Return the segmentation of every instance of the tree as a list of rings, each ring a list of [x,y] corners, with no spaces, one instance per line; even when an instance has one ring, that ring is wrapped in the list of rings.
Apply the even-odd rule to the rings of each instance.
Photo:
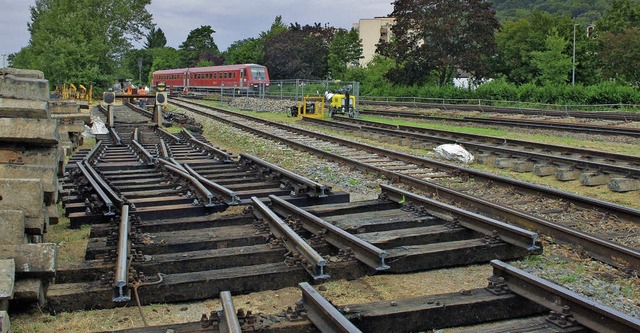
[[[151,0],[36,0],[34,5],[30,7],[31,13],[31,21],[28,25],[30,36],[29,44],[16,55],[13,65],[18,67],[42,70],[50,82],[70,82],[105,85],[111,83],[115,73],[122,72],[119,61],[126,51],[131,50],[131,42],[140,38],[142,30],[152,27],[151,16],[146,9]]]
[[[532,59],[532,63],[538,70],[540,75],[537,79],[539,84],[546,85],[559,85],[567,82],[568,78],[568,74],[572,68],[572,59],[568,55],[563,53],[567,45],[569,44],[563,37],[559,36],[557,30],[554,30],[554,33],[547,36],[545,43],[546,49],[543,51],[536,51],[531,53]]]
[[[157,48],[166,46],[167,41],[166,37],[164,33],[160,28],[156,29],[155,27],[152,27],[148,34],[146,36],[147,39],[144,45],[146,49]]]
[[[610,31],[616,33],[621,33],[624,29],[633,27],[640,28],[640,5],[636,4],[632,6],[630,0],[612,0],[610,5],[607,9],[605,15],[597,22],[598,30],[603,31]]]
[[[343,29],[337,29],[334,36],[329,49],[328,64],[331,74],[334,79],[343,79],[348,66],[357,66],[359,59],[363,58],[362,51],[362,44],[357,31],[354,28],[349,31]]]
[[[182,52],[182,65],[185,67],[193,67],[204,60],[216,64],[222,64],[222,60],[220,56],[220,52],[214,40],[213,35],[215,32],[211,26],[207,25],[191,30],[185,41],[181,44],[179,48]]]
[[[474,78],[484,78],[489,72],[485,60],[495,53],[496,46],[494,34],[499,25],[494,13],[487,2],[480,0],[395,0],[394,9],[390,16],[395,17],[396,21],[392,28],[394,39],[390,42],[384,42],[378,45],[378,52],[395,60],[399,64],[399,68],[390,72],[390,78],[396,83],[416,84],[425,82],[431,73],[435,73],[439,85],[449,84],[457,69],[461,69],[473,74]]]
[[[627,28],[619,33],[607,32],[601,36],[601,48],[599,52],[601,59],[603,75],[607,78],[615,79],[638,86],[640,86],[640,33],[638,29],[634,28]]]
[[[230,45],[224,53],[225,64],[235,64],[252,63],[261,64],[263,56],[263,44],[261,39],[257,38],[249,38],[238,41],[236,41]]]
[[[151,82],[151,76],[153,72],[157,70],[179,68],[180,66],[180,51],[170,47],[166,47],[162,48],[154,48],[147,51],[151,53],[153,60],[151,66],[148,73],[148,82]]]
[[[327,56],[329,47],[333,33],[333,28],[323,27],[319,24],[302,26],[296,23],[291,25],[288,30],[277,34],[269,38],[265,41],[264,52],[264,65],[268,67],[270,71],[270,75],[272,79],[290,79],[294,78],[309,79],[325,79],[328,71]]]

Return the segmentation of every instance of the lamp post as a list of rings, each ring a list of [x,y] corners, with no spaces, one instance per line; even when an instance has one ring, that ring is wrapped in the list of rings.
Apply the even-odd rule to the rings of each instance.
[[[575,84],[575,72],[576,52],[576,27],[580,25],[581,24],[574,24],[573,27],[573,51],[572,70],[572,88]]]
[[[141,76],[142,63],[143,59],[140,57],[138,57],[137,62],[139,73],[139,85],[142,85]]]

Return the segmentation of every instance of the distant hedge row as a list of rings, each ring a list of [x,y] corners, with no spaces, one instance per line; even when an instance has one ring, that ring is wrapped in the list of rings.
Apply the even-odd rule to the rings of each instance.
[[[476,99],[502,101],[515,101],[537,103],[571,105],[614,104],[640,104],[640,90],[632,86],[617,84],[613,82],[604,82],[590,86],[577,85],[537,86],[533,84],[527,84],[519,86],[500,80],[495,80],[484,84],[474,90],[463,89],[450,86],[394,86],[390,84],[378,84],[374,87],[361,86],[360,96],[412,96],[424,98],[463,99]]]

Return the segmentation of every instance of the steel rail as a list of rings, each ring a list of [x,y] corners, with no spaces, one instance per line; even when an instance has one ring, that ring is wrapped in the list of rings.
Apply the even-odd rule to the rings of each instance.
[[[429,193],[433,193],[443,198],[472,207],[479,213],[486,214],[509,222],[521,227],[547,234],[557,239],[582,248],[594,258],[603,261],[616,267],[630,266],[636,269],[640,268],[640,254],[637,250],[559,225],[514,209],[453,190],[437,184],[354,160],[291,140],[285,139],[270,132],[260,130],[254,127],[242,124],[189,107],[186,107],[191,110],[254,133],[283,142],[293,147],[316,154],[337,162],[343,162],[365,171],[371,171],[402,183],[419,188]],[[640,210],[594,199],[583,197],[574,194],[478,171],[446,164],[353,142],[327,135],[323,135],[300,129],[263,120],[259,118],[239,114],[224,110],[218,112],[226,113],[268,124],[300,133],[329,140],[362,150],[371,151],[393,157],[400,157],[405,156],[408,161],[414,160],[419,164],[426,164],[446,170],[458,170],[479,178],[489,180],[508,185],[533,193],[540,193],[548,197],[571,202],[579,206],[591,209],[597,208],[633,222],[640,223]]]
[[[566,130],[583,133],[587,132],[591,134],[600,134],[621,135],[637,137],[640,135],[640,130],[632,128],[609,126],[605,127],[592,125],[576,124],[553,122],[534,122],[530,120],[513,120],[472,117],[456,117],[434,116],[427,114],[412,112],[384,110],[386,111],[374,110],[364,110],[359,112],[362,115],[372,115],[386,117],[400,117],[417,119],[440,120],[467,123],[488,123],[498,125],[505,125],[522,127],[539,128],[557,130]]]
[[[512,155],[520,155],[527,158],[531,156],[546,160],[557,160],[568,165],[575,165],[582,164],[588,167],[606,169],[623,173],[639,173],[638,168],[622,167],[614,165],[571,158],[534,152],[529,152],[508,148],[504,148],[500,146],[521,146],[527,149],[537,149],[547,151],[557,151],[563,153],[580,154],[605,159],[617,160],[636,165],[640,168],[640,157],[636,156],[611,153],[586,149],[544,144],[533,142],[496,137],[462,133],[409,126],[395,125],[344,117],[334,117],[334,121],[330,121],[310,118],[304,118],[304,121],[316,123],[323,125],[335,126],[339,123],[346,128],[357,130],[379,131],[385,133],[390,133],[396,136],[408,137],[444,143],[457,143],[469,147],[474,147],[481,151],[494,150]],[[464,141],[457,138],[463,138],[467,140],[488,141],[498,146],[496,147],[469,141]],[[439,137],[433,134],[442,134]]]
[[[294,173],[288,170],[248,154],[240,153],[240,165],[246,165],[247,161],[255,165],[260,166],[278,174],[289,180],[296,182],[301,185],[287,184],[294,188],[296,196],[306,189],[306,194],[310,197],[318,197],[320,198],[325,197],[329,194],[331,189],[330,187],[319,183]]]
[[[106,206],[108,210],[104,215],[107,216],[111,216],[115,215],[114,209],[114,205],[112,201],[109,197],[102,189],[95,179],[93,177],[89,171],[83,166],[81,162],[76,162],[77,166],[84,176],[89,182],[92,187],[96,192]]]
[[[293,254],[298,254],[304,257],[306,262],[301,262],[304,269],[316,280],[330,278],[324,272],[324,268],[326,264],[326,260],[319,254],[275,213],[255,196],[250,198],[254,208],[253,212],[256,217],[261,218],[269,224],[271,233],[279,240],[282,241],[286,248]]]
[[[139,141],[139,128],[137,127],[135,127],[132,133],[131,138],[132,141]]]
[[[197,188],[196,189],[209,201],[203,206],[208,207],[212,207],[216,205],[213,202],[214,195],[201,183],[197,179],[186,172],[175,166],[172,162],[159,158],[158,161],[166,168],[170,171],[176,174],[185,179]]]
[[[86,169],[93,177],[99,185],[110,198],[113,202],[117,203],[118,206],[122,206],[124,203],[123,199],[116,193],[89,163],[88,161],[83,161]]]
[[[381,183],[381,195],[386,195],[388,199],[402,204],[411,201],[423,207],[428,213],[432,215],[450,222],[456,221],[465,227],[481,233],[487,236],[491,236],[495,230],[503,241],[531,251],[539,250],[538,237],[537,233],[518,227],[481,215],[444,203],[434,200]]]
[[[105,146],[103,145],[102,141],[98,141],[98,142],[89,152],[83,159],[83,161],[87,161],[91,163],[97,159],[99,154]]]
[[[168,161],[170,161],[173,165],[181,170],[186,173],[188,173],[187,169],[184,168],[175,158],[171,157]]]
[[[174,142],[172,143],[178,144],[182,142],[183,140],[177,136],[169,132],[162,128],[158,127],[156,129],[160,134],[160,136],[164,136],[165,138],[169,139]]]
[[[121,138],[115,129],[116,128],[108,128],[109,134],[111,139],[117,147],[118,146],[122,146],[122,140]]]
[[[514,187],[532,193],[541,194],[547,197],[571,202],[581,207],[591,209],[596,208],[640,224],[640,210],[604,201],[581,196],[547,187],[521,181],[476,170],[457,166],[421,157],[410,155],[351,141],[337,137],[282,124],[247,115],[221,109],[206,106],[191,102],[184,102],[207,108],[223,113],[277,127],[286,130],[340,144],[356,149],[386,156],[407,162],[451,172],[455,171],[465,173],[470,176]],[[343,157],[314,148],[304,144],[282,138],[272,133],[264,131],[242,124],[199,110],[171,101],[175,104],[193,111],[246,130],[250,132],[259,134],[305,150],[334,158],[339,161],[349,162],[350,160]],[[369,168],[371,166],[355,161],[358,166]],[[394,172],[389,172],[389,176],[400,175]],[[379,168],[373,167],[377,170],[384,170]]]
[[[160,139],[159,143],[158,144],[158,150],[161,156],[159,157],[167,160],[170,158],[169,149],[164,140],[165,139]]]
[[[239,196],[235,192],[204,177],[194,170],[187,164],[185,164],[184,167],[186,171],[197,179],[205,186],[211,189],[222,197],[225,202],[230,205],[238,205],[240,200]]]
[[[149,151],[148,151],[136,140],[132,140],[134,141],[131,141],[133,149],[140,158],[142,161],[146,162],[147,165],[153,165],[154,163],[154,158]]]
[[[597,112],[589,111],[576,111],[545,109],[521,108],[478,105],[460,104],[432,103],[418,102],[404,102],[382,101],[360,100],[360,105],[410,106],[423,108],[453,110],[462,110],[488,112],[515,114],[544,115],[563,117],[569,116],[583,118],[609,119],[616,120],[640,120],[640,113],[628,112],[620,113],[622,112],[601,111]]]
[[[332,305],[310,285],[305,282],[303,282],[298,285],[302,292],[302,300],[309,319],[322,333],[339,333],[343,332],[354,333],[362,332],[339,311]]]
[[[119,238],[117,252],[117,258],[114,279],[114,293],[113,302],[117,303],[130,301],[131,299],[130,293],[125,288],[128,284],[129,279],[128,276],[129,269],[128,268],[130,249],[129,234],[130,230],[129,209],[129,205],[123,205],[121,209],[121,216],[119,228]]]
[[[355,236],[308,212],[274,195],[269,195],[272,205],[272,210],[283,216],[294,216],[298,218],[303,228],[316,235],[320,235],[327,240],[327,242],[341,249],[350,248],[357,259],[378,271],[386,270],[390,268],[385,262],[385,258],[389,255],[387,252]]]
[[[556,315],[572,316],[581,325],[597,332],[611,333],[620,332],[640,332],[640,320],[588,299],[581,295],[498,260],[490,261],[493,267],[492,285],[501,284],[503,280],[510,291],[554,311]],[[491,284],[488,290],[492,291]]]
[[[220,301],[223,307],[222,311],[218,313],[220,320],[219,329],[220,333],[242,333],[242,329],[232,300],[231,293],[228,291],[221,291],[220,294]]]
[[[188,141],[204,150],[221,159],[225,163],[230,163],[234,162],[230,154],[212,146],[212,145],[206,143],[199,140],[191,133],[187,130],[183,128],[182,132],[186,136]]]

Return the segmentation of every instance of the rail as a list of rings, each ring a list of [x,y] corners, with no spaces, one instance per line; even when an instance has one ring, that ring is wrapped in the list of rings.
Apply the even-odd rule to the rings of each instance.
[[[282,242],[289,251],[293,254],[298,254],[303,256],[307,263],[302,264],[305,270],[316,280],[329,278],[329,275],[324,274],[324,267],[327,261],[319,254],[278,216],[256,197],[251,198],[254,208],[253,212],[256,217],[263,219],[269,224],[271,232],[278,240]]]
[[[178,144],[182,142],[183,140],[177,136],[159,127],[157,127],[156,130],[157,131],[161,134],[159,135],[171,141],[173,141],[173,143]]]
[[[405,203],[411,201],[423,206],[428,213],[434,216],[450,221],[457,221],[463,226],[489,236],[496,230],[501,240],[526,249],[532,251],[539,249],[537,242],[538,234],[500,221],[464,210],[451,205],[434,200],[384,184],[381,184],[382,195],[384,195],[390,200],[400,203]]]
[[[233,303],[231,295],[229,291],[222,291],[220,294],[220,300],[223,308],[221,317],[219,313],[220,320],[219,331],[225,333],[242,333],[242,329],[238,319],[234,304]]]
[[[493,275],[490,279],[491,283],[487,289],[492,292],[503,293],[505,285],[514,293],[550,309],[558,316],[573,317],[579,324],[596,332],[612,333],[617,332],[640,332],[640,320],[624,314],[603,305],[599,304],[563,287],[557,285],[498,260],[494,260],[490,262],[493,267]]]
[[[309,319],[321,332],[343,332],[356,333],[361,331],[343,315],[310,285],[304,282],[297,285],[302,292],[302,300]]]
[[[158,150],[160,153],[162,159],[168,160],[170,157],[169,151],[168,147],[165,142],[164,139],[160,139],[159,143],[158,144]]]
[[[99,141],[89,152],[83,159],[85,161],[92,163],[97,159],[100,153],[105,147],[102,142],[103,141]]]
[[[130,143],[132,143],[132,147],[140,159],[149,165],[153,165],[154,163],[154,158],[149,151],[148,151],[136,140],[134,140]]]
[[[112,143],[113,141],[116,146],[122,146],[122,140],[121,138],[115,129],[116,128],[108,128],[110,139],[111,137]]]
[[[77,166],[84,176],[89,182],[91,186],[96,192],[107,208],[107,212],[103,214],[107,216],[111,216],[115,215],[114,209],[114,205],[112,201],[109,197],[102,189],[98,183],[93,177],[89,171],[83,166],[81,162],[76,162]]]
[[[303,228],[317,235],[321,235],[331,244],[341,249],[350,248],[357,259],[378,271],[386,270],[390,268],[385,262],[385,258],[389,255],[387,252],[365,241],[298,207],[274,195],[270,195],[269,198],[272,203],[272,209],[283,216],[293,216],[298,218]]]
[[[129,236],[130,229],[129,210],[129,205],[123,205],[121,209],[121,216],[119,228],[119,238],[117,252],[117,259],[114,280],[114,293],[113,302],[119,303],[123,302],[127,302],[131,300],[130,294],[126,288],[128,284],[128,265],[129,261],[128,259],[130,251]]]
[[[321,184],[287,170],[276,165],[270,163],[248,154],[240,154],[240,165],[247,166],[250,164],[256,165],[265,171],[271,173],[275,173],[276,175],[284,177],[286,180],[280,179],[292,188],[295,195],[298,196],[304,193],[305,194],[310,197],[325,197],[331,192],[331,187]]]
[[[214,195],[201,183],[197,179],[186,172],[182,170],[173,163],[163,159],[157,159],[165,168],[174,173],[185,179],[195,186],[196,188],[201,194],[208,201],[205,205],[205,207],[212,207],[216,205],[213,202]]]
[[[212,155],[217,157],[225,163],[230,163],[234,162],[230,154],[212,146],[212,145],[206,143],[199,140],[191,133],[188,130],[184,129],[181,133],[186,137],[188,141],[197,146],[204,151],[208,152]]]
[[[185,164],[184,167],[188,173],[195,177],[199,181],[204,185],[209,188],[213,191],[217,193],[227,204],[232,205],[238,205],[240,200],[239,196],[233,191],[204,177],[194,170],[187,164]]]

